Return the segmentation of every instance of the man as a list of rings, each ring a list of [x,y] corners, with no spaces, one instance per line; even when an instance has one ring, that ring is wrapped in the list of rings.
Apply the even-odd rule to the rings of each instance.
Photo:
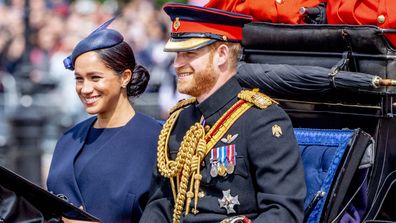
[[[180,102],[170,111],[171,115],[163,127],[158,141],[157,164],[151,189],[149,200],[140,222],[146,223],[161,222],[228,222],[237,218],[247,222],[250,218],[255,222],[278,223],[303,222],[303,202],[306,192],[303,168],[290,120],[284,111],[276,105],[276,102],[260,92],[242,89],[235,78],[237,59],[240,53],[243,25],[253,20],[249,16],[213,9],[181,4],[168,4],[163,7],[173,22],[171,37],[165,47],[165,51],[176,52],[174,63],[177,75],[177,90],[193,97]]]

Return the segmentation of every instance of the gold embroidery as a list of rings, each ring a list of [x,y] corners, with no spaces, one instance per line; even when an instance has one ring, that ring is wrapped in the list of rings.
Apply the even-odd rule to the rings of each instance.
[[[239,98],[254,104],[256,106],[260,108],[260,109],[264,109],[271,105],[272,104],[279,104],[274,100],[272,99],[268,96],[258,91],[258,89],[255,89],[251,90],[245,90],[241,91],[238,95]]]

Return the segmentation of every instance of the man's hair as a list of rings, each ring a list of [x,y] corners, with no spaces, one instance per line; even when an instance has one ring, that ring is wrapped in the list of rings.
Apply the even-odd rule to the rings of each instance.
[[[237,64],[241,51],[241,44],[236,42],[228,42],[216,41],[216,42],[210,45],[209,46],[211,51],[213,51],[218,48],[221,44],[224,44],[228,46],[230,54],[229,55],[230,65],[232,69],[236,69],[237,68]]]

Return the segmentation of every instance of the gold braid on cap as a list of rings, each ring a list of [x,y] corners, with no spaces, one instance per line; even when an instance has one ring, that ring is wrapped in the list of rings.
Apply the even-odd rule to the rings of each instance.
[[[202,176],[200,173],[200,164],[204,158],[221,138],[238,119],[245,112],[251,107],[255,105],[263,109],[275,102],[267,96],[256,91],[243,90],[237,95],[241,99],[229,109],[222,116],[205,135],[205,130],[201,123],[197,122],[191,126],[184,136],[175,160],[168,159],[168,141],[173,128],[180,114],[184,107],[195,102],[195,98],[185,100],[180,102],[171,110],[171,114],[161,130],[158,142],[157,161],[157,166],[160,174],[165,177],[170,179],[171,188],[174,200],[173,223],[179,223],[184,207],[185,209],[185,215],[189,214],[192,198],[194,198],[194,207],[191,212],[194,214],[198,213],[197,207],[199,187]]]

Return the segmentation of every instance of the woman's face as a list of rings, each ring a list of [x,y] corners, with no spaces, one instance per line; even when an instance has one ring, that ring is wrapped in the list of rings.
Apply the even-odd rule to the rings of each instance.
[[[91,51],[78,56],[75,61],[75,69],[76,91],[85,108],[86,112],[90,114],[95,114],[105,116],[112,115],[116,110],[117,106],[121,100],[122,91],[126,89],[122,88],[123,81],[121,77],[115,73],[115,71],[105,66],[105,65],[96,52]]]

